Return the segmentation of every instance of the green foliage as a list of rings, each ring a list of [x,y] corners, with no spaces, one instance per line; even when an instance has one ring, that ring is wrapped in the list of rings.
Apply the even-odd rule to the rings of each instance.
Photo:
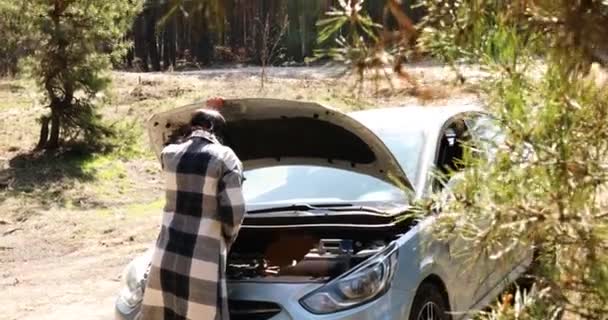
[[[83,137],[87,140],[94,140],[104,135],[108,135],[110,131],[101,125],[99,116],[94,110],[99,101],[100,95],[110,82],[108,74],[112,61],[121,58],[128,46],[122,40],[124,34],[130,26],[133,18],[141,8],[141,1],[103,0],[34,0],[29,2],[28,10],[24,12],[33,32],[30,37],[36,43],[36,47],[28,61],[30,74],[45,92],[47,101],[51,110],[51,135],[49,141],[42,135],[39,147],[46,148],[55,148],[59,143],[59,132],[67,139]]]
[[[285,35],[277,48],[277,52],[284,52],[284,56],[275,60],[279,63],[301,61],[306,57],[311,56],[315,45],[316,34],[315,23],[331,1],[323,0],[275,0],[271,1],[209,0],[146,0],[144,13],[139,16],[132,35],[137,48],[141,46],[141,50],[134,50],[138,60],[146,61],[151,50],[162,56],[166,65],[174,56],[181,64],[187,63],[233,62],[263,63],[260,52],[264,42],[265,29],[278,34],[289,17]],[[150,25],[148,21],[156,22],[157,44],[150,41]],[[210,53],[205,57],[200,55],[201,50]],[[265,22],[269,16],[270,26],[266,28]],[[201,38],[206,38],[202,43]]]
[[[367,13],[363,10],[363,1],[354,1],[340,1],[340,8],[335,8],[325,13],[329,17],[318,21],[316,25],[320,28],[318,36],[318,42],[323,43],[331,38],[343,28],[347,28],[349,42],[352,46],[356,46],[365,41],[362,36],[366,36],[373,41],[377,41],[378,38],[376,29],[382,26],[375,23]]]
[[[549,319],[559,319],[563,314],[563,310],[542,301],[542,298],[547,295],[548,290],[539,291],[536,287],[532,287],[529,292],[520,288],[515,292],[515,296],[511,299],[512,295],[505,295],[506,301],[501,301],[497,302],[493,309],[489,311],[485,311],[480,313],[479,317],[491,320],[500,320],[517,319],[526,320]]]
[[[141,121],[129,121],[125,120],[112,125],[111,127],[114,133],[105,144],[109,146],[112,156],[117,159],[124,160],[140,159],[148,157],[153,158],[153,155],[146,142],[141,139],[145,136]]]
[[[458,236],[468,241],[470,251],[477,256],[483,254],[500,261],[513,261],[523,248],[534,247],[538,255],[534,275],[537,289],[513,305],[503,304],[483,316],[490,319],[556,319],[567,313],[585,319],[604,319],[608,311],[608,255],[608,164],[608,88],[588,75],[592,62],[599,60],[607,45],[601,35],[608,31],[608,3],[600,1],[571,2],[539,1],[508,1],[460,0],[447,2],[430,0],[425,2],[429,10],[419,44],[426,50],[450,63],[462,59],[480,64],[491,72],[483,87],[483,98],[504,134],[499,144],[493,145],[490,159],[475,157],[472,149],[465,160],[468,168],[463,174],[465,178],[451,190],[454,199],[443,206],[445,212],[439,216],[437,234],[446,239]]]
[[[537,274],[539,283],[550,283],[552,288],[559,288],[546,298],[557,304],[565,304],[567,308],[591,316],[607,313],[608,298],[605,284],[607,267],[605,254],[608,238],[605,231],[608,227],[607,201],[605,192],[608,180],[606,161],[608,157],[608,93],[585,80],[566,80],[555,67],[551,66],[540,81],[521,74],[516,77],[498,78],[488,84],[488,107],[506,130],[506,141],[499,147],[491,160],[469,157],[464,181],[453,190],[458,201],[447,203],[446,212],[438,218],[441,223],[439,229],[447,239],[455,233],[470,241],[469,249],[477,253],[485,253],[495,259],[510,259],[523,248],[536,246],[542,265]]]
[[[22,14],[27,6],[22,2],[10,0],[0,0],[0,37],[4,43],[0,47],[0,76],[11,75],[15,75],[18,70],[18,63],[20,58],[29,52],[32,48],[29,37],[23,36],[31,32],[31,25],[28,24],[23,14]]]
[[[317,55],[330,57],[337,61],[341,61],[350,66],[354,66],[360,63],[369,56],[369,52],[378,40],[378,31],[382,26],[374,22],[368,14],[363,9],[363,1],[339,1],[340,7],[332,9],[324,14],[329,17],[319,20],[316,24],[319,29],[317,39],[318,44],[324,44],[330,40],[335,42],[336,46],[326,50],[322,49],[317,51]]]
[[[420,49],[442,59],[452,65],[462,60],[480,64],[491,73],[483,87],[483,98],[505,133],[500,145],[490,146],[491,159],[475,157],[476,150],[470,149],[465,162],[470,169],[464,173],[464,181],[451,190],[455,200],[443,206],[447,211],[440,216],[437,233],[446,240],[456,235],[470,242],[471,259],[485,255],[504,262],[518,258],[517,254],[527,247],[535,247],[537,254],[535,275],[536,285],[541,289],[519,297],[514,307],[509,303],[502,304],[486,316],[493,319],[527,319],[560,317],[565,313],[575,314],[588,319],[600,318],[607,313],[608,293],[606,284],[608,265],[605,250],[608,246],[607,182],[608,134],[608,89],[585,77],[593,62],[605,60],[608,46],[603,37],[608,31],[608,4],[604,1],[565,2],[543,1],[428,0],[422,2],[428,13],[421,24],[422,33],[418,43]],[[373,67],[379,44],[374,37],[364,38],[361,25],[365,25],[367,15],[361,9],[357,1],[341,1],[342,9],[328,12],[329,18],[320,22],[319,41],[336,40],[336,48],[329,49],[330,56],[362,70]],[[409,49],[399,43],[396,51]]]
[[[503,27],[511,27],[519,37],[518,41],[524,46],[532,45],[527,49],[539,56],[543,56],[548,53],[567,55],[566,59],[562,61],[564,69],[581,70],[588,69],[591,63],[599,59],[605,62],[608,51],[608,44],[603,37],[608,31],[608,5],[604,0],[576,1],[563,1],[541,0],[519,1],[457,0],[450,1],[440,0],[427,0],[422,2],[428,13],[420,24],[423,32],[419,44],[422,49],[450,62],[460,58],[476,62],[483,53],[482,49],[493,43],[492,33],[501,32]],[[495,52],[499,52],[502,48],[494,46]]]

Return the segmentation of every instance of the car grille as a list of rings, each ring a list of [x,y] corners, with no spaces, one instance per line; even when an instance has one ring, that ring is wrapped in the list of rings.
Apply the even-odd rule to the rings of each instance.
[[[280,305],[270,302],[255,301],[239,300],[229,300],[229,304],[230,320],[264,320],[269,319],[274,316],[280,313],[282,309]]]

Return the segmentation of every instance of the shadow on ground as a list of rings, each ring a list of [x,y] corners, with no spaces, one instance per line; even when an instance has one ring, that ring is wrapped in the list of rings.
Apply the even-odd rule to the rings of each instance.
[[[65,205],[68,200],[64,194],[74,187],[75,182],[79,181],[84,182],[94,180],[94,173],[84,169],[84,165],[93,159],[94,154],[80,148],[71,148],[52,152],[34,152],[18,154],[3,165],[0,162],[0,205],[4,204],[8,199],[23,198],[35,200],[39,205],[46,206],[53,204]]]

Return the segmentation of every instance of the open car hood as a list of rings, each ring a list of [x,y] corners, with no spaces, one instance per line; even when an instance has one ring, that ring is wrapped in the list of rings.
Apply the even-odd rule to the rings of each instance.
[[[356,120],[341,112],[315,103],[274,99],[228,99],[219,110],[228,122],[224,132],[225,143],[234,150],[246,169],[251,169],[276,165],[314,165],[338,168],[376,177],[400,187],[413,188],[397,161],[382,141],[367,128]],[[193,104],[153,115],[147,123],[152,146],[157,156],[159,156],[169,137],[175,129],[189,122],[192,112],[197,109],[205,108],[204,104]]]

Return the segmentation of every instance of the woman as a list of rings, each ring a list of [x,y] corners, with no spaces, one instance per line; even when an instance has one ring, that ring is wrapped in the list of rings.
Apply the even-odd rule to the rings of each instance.
[[[142,307],[141,320],[171,319],[229,319],[225,273],[227,250],[235,240],[245,212],[242,190],[242,164],[233,151],[219,142],[215,135],[216,129],[226,123],[220,112],[209,110],[197,110],[190,121],[191,132],[184,140],[167,145],[160,155],[166,182],[166,204],[164,210],[162,226],[155,248]],[[223,100],[215,99],[207,103],[211,107],[218,107]]]

